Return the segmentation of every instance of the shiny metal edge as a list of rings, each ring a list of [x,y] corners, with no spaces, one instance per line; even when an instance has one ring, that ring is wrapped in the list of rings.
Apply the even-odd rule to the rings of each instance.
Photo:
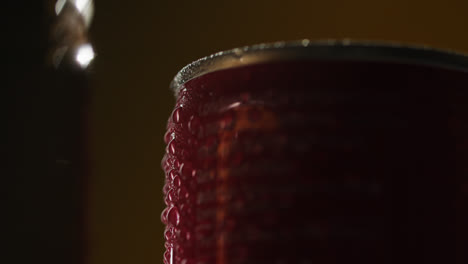
[[[323,59],[328,60],[341,60],[393,62],[399,63],[419,65],[450,69],[459,71],[468,72],[468,55],[448,50],[442,50],[424,46],[417,46],[394,43],[376,42],[356,42],[349,40],[333,40],[313,41],[305,40],[290,42],[279,42],[247,46],[219,52],[197,60],[189,64],[180,70],[174,78],[170,86],[177,96],[180,87],[188,81],[195,78],[208,73],[220,70],[274,61]]]

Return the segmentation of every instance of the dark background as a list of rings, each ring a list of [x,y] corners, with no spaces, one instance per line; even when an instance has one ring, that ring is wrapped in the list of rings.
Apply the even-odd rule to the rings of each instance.
[[[154,0],[126,1],[122,0],[97,0],[95,17],[91,33],[97,56],[93,66],[92,141],[93,172],[91,181],[90,234],[92,264],[162,263],[163,248],[163,227],[160,221],[160,213],[163,207],[162,190],[164,176],[159,164],[164,150],[163,139],[165,125],[174,101],[168,86],[175,73],[186,64],[196,59],[217,51],[255,43],[282,40],[338,38],[350,38],[360,40],[383,40],[426,45],[468,52],[468,0],[416,1],[401,0],[383,1],[367,0],[289,1],[267,0],[216,1]]]

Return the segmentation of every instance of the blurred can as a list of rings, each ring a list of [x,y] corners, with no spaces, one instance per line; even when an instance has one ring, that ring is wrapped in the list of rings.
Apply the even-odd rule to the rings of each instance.
[[[167,207],[160,216],[166,225],[164,264],[264,263],[466,263],[468,259],[468,201],[467,146],[468,132],[468,57],[459,54],[420,47],[358,43],[345,41],[311,42],[305,40],[297,43],[276,43],[242,48],[215,54],[188,65],[176,76],[172,84],[177,99],[175,108],[168,122],[165,138],[168,148],[161,164],[167,176],[164,191]]]
[[[1,188],[7,192],[8,211],[3,214],[8,222],[5,234],[6,248],[3,263],[25,263],[44,262],[54,264],[81,264],[86,262],[87,248],[87,229],[86,218],[88,177],[89,173],[88,132],[88,105],[90,97],[89,82],[89,69],[94,56],[94,51],[89,41],[88,30],[93,12],[93,0],[45,0],[41,1],[14,1],[5,10],[11,30],[6,35],[8,64],[7,84],[5,88],[8,109],[6,121],[7,141],[4,146],[8,157],[1,176],[5,181]]]

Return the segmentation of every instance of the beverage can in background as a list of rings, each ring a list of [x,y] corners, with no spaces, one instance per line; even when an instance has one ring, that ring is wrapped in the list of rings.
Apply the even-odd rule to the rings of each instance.
[[[8,222],[5,233],[7,245],[4,263],[25,263],[44,262],[52,264],[81,264],[87,261],[87,226],[86,222],[87,190],[89,170],[88,143],[88,105],[90,97],[89,76],[89,68],[94,57],[94,50],[89,42],[88,29],[93,13],[93,0],[78,1],[66,0],[45,0],[32,2],[16,1],[5,10],[11,31],[6,33],[8,47],[6,51],[8,70],[5,100],[8,108],[6,122],[7,138],[5,146],[7,159],[2,175],[5,181],[2,185],[7,194],[7,211],[4,215]]]

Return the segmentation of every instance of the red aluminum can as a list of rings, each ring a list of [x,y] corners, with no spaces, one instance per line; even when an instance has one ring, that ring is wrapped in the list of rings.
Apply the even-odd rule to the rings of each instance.
[[[294,43],[280,43],[252,46],[215,54],[188,65],[176,76],[172,84],[177,99],[175,108],[168,122],[166,137],[167,149],[162,165],[167,177],[164,191],[167,207],[162,214],[162,220],[166,225],[166,252],[163,259],[165,264],[296,263],[468,263],[467,167],[468,147],[468,58],[459,54],[427,48],[333,41],[313,43],[302,41]]]

